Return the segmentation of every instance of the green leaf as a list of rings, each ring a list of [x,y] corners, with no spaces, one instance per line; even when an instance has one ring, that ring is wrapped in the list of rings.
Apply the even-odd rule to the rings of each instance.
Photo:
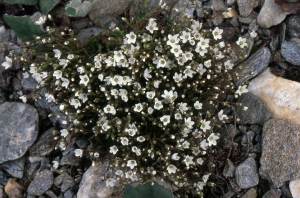
[[[42,14],[46,14],[50,11],[57,5],[60,3],[60,0],[40,0],[39,3],[40,10]]]
[[[18,16],[14,16],[4,15],[4,19],[7,24],[14,30],[18,37],[19,37],[24,41],[29,41],[34,40],[34,36],[40,36],[45,34],[44,30],[43,32],[39,25],[35,25],[29,16],[24,16],[20,17]]]
[[[88,14],[92,7],[92,3],[88,1],[84,1],[82,4],[81,0],[72,0],[67,3],[65,8],[67,16],[74,17],[84,17]]]
[[[8,4],[21,4],[30,5],[34,5],[38,3],[38,0],[5,0],[4,2]]]
[[[154,185],[151,185],[151,182],[149,182],[143,185],[139,185],[138,187],[134,188],[130,185],[129,184],[125,185],[125,191],[123,197],[124,198],[173,198],[173,197],[172,193],[163,187],[159,185],[155,182]]]

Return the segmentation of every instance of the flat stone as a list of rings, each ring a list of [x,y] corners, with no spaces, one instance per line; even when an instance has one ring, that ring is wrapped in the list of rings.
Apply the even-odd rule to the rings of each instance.
[[[300,66],[300,55],[299,57],[300,44],[292,42],[283,42],[281,48],[281,53],[282,55],[288,62],[298,66]]]
[[[53,139],[60,133],[54,128],[50,128],[40,136],[38,140],[30,149],[30,156],[35,156],[42,157],[50,154],[54,149],[58,140]]]
[[[238,79],[235,74],[234,76],[233,74],[234,85],[239,86],[244,82],[256,76],[265,69],[268,65],[271,58],[271,54],[269,49],[265,47],[258,50],[252,55],[247,59],[234,68],[231,73],[234,74],[238,73],[239,77]]]
[[[239,10],[240,16],[245,17],[249,16],[250,14],[253,10],[255,4],[255,0],[238,0],[237,2]]]
[[[273,1],[275,0],[265,0],[265,1],[262,8],[261,9],[257,18],[257,22],[260,27],[265,28],[269,28],[280,23],[285,19],[286,15],[282,8]]]
[[[5,162],[1,165],[3,165],[3,169],[8,172],[8,173],[14,177],[19,178],[21,179],[23,176],[25,164],[25,162],[27,158],[24,156],[20,158],[12,161]]]
[[[230,159],[227,159],[226,162],[225,166],[223,170],[223,174],[226,178],[229,177],[234,177],[234,173],[235,167],[233,163]]]
[[[254,11],[253,11],[250,13],[251,14],[246,17],[239,16],[238,18],[239,22],[243,23],[248,24],[252,23],[255,19],[256,21],[256,19],[258,15],[259,14]]]
[[[4,189],[9,198],[22,198],[24,197],[22,191],[23,193],[24,189],[17,181],[16,183],[16,179],[12,178],[9,178],[7,184],[6,184]]]
[[[257,171],[257,167],[256,163],[254,159],[250,157],[251,158],[248,158],[238,165],[235,169],[235,176],[236,182],[240,188],[245,189],[250,188],[256,186],[259,182],[259,177]]]
[[[32,78],[28,78],[26,79],[22,79],[21,82],[23,89],[27,91],[32,91],[37,87],[38,83]]]
[[[239,46],[234,42],[233,43],[231,46],[231,49],[229,53],[230,53],[231,57],[232,63],[236,63],[237,64],[245,60],[249,55],[251,51],[254,41],[254,39],[250,37],[244,37],[242,38],[246,38],[246,42],[248,45],[246,47],[242,48]]]
[[[67,174],[64,174],[64,175],[61,187],[61,191],[64,192],[65,192],[69,189],[75,186],[76,184],[73,178]]]
[[[271,189],[265,193],[262,198],[280,198],[281,194],[281,190],[279,189]]]
[[[212,9],[215,11],[226,11],[227,7],[225,4],[224,0],[212,0]]]
[[[257,197],[257,193],[255,189],[253,188],[252,188],[246,192],[241,198],[256,198]]]
[[[261,164],[259,172],[260,176],[268,180],[272,185],[272,187],[277,188],[281,187],[284,183],[284,182],[296,179],[300,177],[300,166],[299,162],[300,156],[300,127],[289,120],[283,119],[271,119],[264,124],[262,138],[262,155],[260,159],[260,164]]]
[[[247,124],[259,124],[261,125],[270,118],[271,114],[269,110],[262,100],[261,100],[255,95],[250,92],[242,94],[237,101],[242,104],[236,108],[236,113],[240,119],[238,122],[240,123]],[[247,110],[244,110],[244,107],[248,107]]]
[[[42,170],[44,171],[39,172],[35,177],[33,181],[32,181],[28,187],[27,192],[30,194],[39,196],[46,192],[52,186],[53,182],[53,175],[51,171],[47,170]]]
[[[261,99],[267,106],[271,113],[271,118],[284,118],[289,119],[298,124],[300,124],[300,103],[299,99],[300,91],[300,83],[282,78],[274,75],[270,72],[269,68],[268,68],[250,82],[250,85],[248,86],[248,90]]]
[[[77,37],[77,38],[80,42],[84,44],[88,42],[90,38],[94,36],[98,36],[103,33],[105,32],[105,30],[101,28],[97,27],[92,27],[90,28],[84,29],[79,32],[76,37]]]
[[[1,136],[0,143],[0,163],[17,159],[23,156],[31,145],[35,142],[38,134],[38,114],[36,110],[31,106],[27,104],[14,102],[6,102],[0,105],[0,132]]]
[[[289,39],[296,38],[300,39],[300,15],[298,14],[294,15],[292,15],[287,18],[286,23],[286,35]]]
[[[300,179],[295,179],[297,180],[293,180],[289,182],[289,188],[291,193],[293,197],[294,198],[300,198]]]

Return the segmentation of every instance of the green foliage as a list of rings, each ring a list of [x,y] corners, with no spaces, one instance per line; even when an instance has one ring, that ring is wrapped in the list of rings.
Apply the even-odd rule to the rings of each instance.
[[[4,19],[7,24],[16,32],[17,36],[21,38],[23,41],[27,41],[34,40],[34,36],[40,36],[45,34],[45,32],[41,29],[39,25],[35,25],[29,16],[24,16],[20,17],[18,16],[14,16],[4,15]]]
[[[60,0],[40,0],[39,3],[40,10],[42,14],[46,14],[50,11],[57,5],[60,3]]]
[[[172,193],[156,183],[153,184],[155,185],[151,185],[151,182],[147,182],[149,183],[142,185],[137,186],[139,187],[134,188],[130,185],[129,184],[125,185],[125,191],[123,197],[124,198],[173,198]]]
[[[3,2],[10,4],[21,4],[30,5],[34,5],[38,3],[38,0],[6,0]]]
[[[92,4],[88,1],[81,2],[81,0],[72,0],[67,3],[65,8],[66,12],[67,15],[71,17],[84,17],[88,14],[92,7]]]

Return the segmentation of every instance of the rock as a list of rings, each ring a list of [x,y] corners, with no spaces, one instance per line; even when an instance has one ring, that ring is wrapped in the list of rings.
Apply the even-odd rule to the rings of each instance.
[[[94,24],[99,27],[104,26],[109,26],[111,22],[111,21],[116,20],[116,18],[122,14],[124,14],[127,9],[132,5],[133,1],[134,0],[121,0],[123,1],[117,0],[104,1],[102,0],[94,0],[92,3],[92,8],[90,12],[89,13],[89,17]]]
[[[14,77],[12,80],[12,86],[14,91],[18,91],[22,89],[22,85],[20,80],[18,78]]]
[[[285,182],[284,184],[280,189],[282,193],[282,197],[283,196],[287,198],[293,198],[293,197],[290,191],[289,186],[289,182]]]
[[[106,183],[105,185],[106,180],[101,180],[102,176],[104,176],[108,169],[109,164],[108,160],[107,160],[102,163],[98,161],[95,165],[90,167],[84,174],[81,181],[77,195],[78,198],[91,198],[89,197],[98,198],[102,198],[111,197],[114,191],[114,189],[109,187],[106,187]]]
[[[257,193],[255,189],[253,188],[252,188],[246,192],[241,198],[256,198],[257,197]]]
[[[234,16],[230,21],[230,23],[233,27],[237,27],[241,24],[239,24],[238,16]],[[224,33],[224,32],[223,31],[223,33]],[[233,34],[233,36],[234,36],[234,35]]]
[[[296,15],[292,15],[287,18],[286,23],[285,23],[287,28],[286,29],[286,36],[290,39],[294,38],[298,38],[299,40],[300,36],[300,15],[298,14]]]
[[[139,7],[139,6],[146,9],[149,13],[151,9],[156,8],[159,6],[160,0],[135,0],[136,7],[132,6],[131,5],[130,11],[130,15],[131,17],[135,17],[136,15],[136,11],[138,12],[142,10]],[[179,1],[180,0],[168,0],[166,1],[162,1],[167,4],[165,5],[172,9]],[[197,1],[196,3],[198,3]]]
[[[249,13],[251,14],[246,17],[239,16],[239,18],[238,16],[239,22],[247,24],[249,24],[255,20],[256,20],[256,19],[258,15],[254,10],[253,12]]]
[[[47,170],[42,170],[44,171],[39,172],[35,177],[33,181],[32,181],[28,187],[27,192],[30,194],[39,196],[46,192],[52,185],[53,183],[53,175],[51,171]]]
[[[31,145],[33,144],[37,137],[38,133],[38,115],[36,110],[31,106],[23,103],[11,102],[6,102],[0,105],[0,132],[1,136],[0,143],[0,163],[8,161],[17,159],[23,156]]]
[[[14,44],[18,43],[18,41],[17,37],[15,33],[12,29],[6,29],[5,33],[4,34],[0,34],[0,43],[10,43],[8,42],[12,43],[16,43]]]
[[[254,79],[253,79],[248,87],[248,90],[260,98],[264,102],[271,113],[271,117],[276,118],[284,118],[289,119],[296,123],[300,124],[300,119],[299,121],[300,113],[300,102],[298,99],[300,92],[300,83],[282,78],[276,76],[271,73],[269,69],[267,69],[259,75]]]
[[[229,6],[234,5],[232,4],[236,3],[236,0],[226,0],[226,5]]]
[[[23,156],[23,157],[20,158],[16,160],[5,162],[1,165],[3,165],[3,169],[8,172],[8,173],[14,177],[19,178],[21,179],[23,176],[25,164],[25,162],[27,158]]]
[[[300,66],[300,55],[299,57],[300,44],[292,42],[283,42],[281,48],[281,53],[282,55],[288,62],[298,66]]]
[[[60,134],[59,133],[54,127],[49,129],[40,136],[38,140],[30,149],[30,156],[35,156],[42,157],[50,154],[54,149],[56,145],[58,140],[53,139]]]
[[[257,22],[260,27],[265,28],[269,28],[280,23],[285,19],[286,15],[281,7],[274,2],[274,0],[265,0],[265,1],[262,8],[261,9],[257,18]]]
[[[256,96],[250,92],[242,94],[237,101],[242,104],[236,108],[236,113],[240,119],[238,122],[240,123],[247,124],[262,124],[269,119],[271,114],[266,105]],[[244,107],[248,107],[247,110],[244,110]]]
[[[287,181],[296,179],[300,177],[299,169],[300,165],[298,162],[300,150],[298,145],[300,144],[300,127],[296,125],[290,121],[285,119],[271,119],[264,124],[262,138],[262,155],[260,161],[261,166],[259,171],[260,176],[268,180],[276,188],[280,187]]]
[[[75,193],[70,190],[66,191],[64,194],[64,198],[73,198],[77,196],[74,194]]]
[[[23,90],[28,91],[32,91],[37,87],[38,83],[32,78],[28,78],[26,79],[22,79],[21,82],[23,89]]]
[[[269,49],[265,47],[258,50],[252,55],[247,59],[234,68],[231,73],[234,74],[238,73],[238,79],[236,75],[233,75],[234,84],[238,87],[239,86],[244,82],[254,77],[264,70],[268,65],[271,58],[271,54]]]
[[[0,185],[1,183],[0,187],[2,185],[6,185],[7,181],[7,179],[2,170],[0,170]]]
[[[233,141],[234,137],[240,133],[240,132],[234,125],[230,124],[228,125],[222,129],[221,138],[220,138],[221,140],[220,145],[224,148],[228,148],[229,150],[232,146],[236,146],[238,145],[234,142]]]
[[[241,192],[242,189],[238,186],[235,180],[235,178],[229,178],[228,181],[229,179],[230,188],[232,188],[234,192]]]
[[[212,23],[213,21],[214,26],[219,26],[224,20],[221,14],[216,14],[218,15],[213,16]]]
[[[297,180],[293,180],[289,182],[289,188],[291,193],[293,197],[294,198],[299,198],[300,196],[300,179],[295,179]]]
[[[224,11],[226,11],[227,7],[224,2],[224,0],[212,0],[212,10],[215,11],[219,12]]]
[[[250,14],[253,10],[255,4],[255,0],[238,0],[237,2],[239,10],[240,16],[245,17],[249,16]]]
[[[89,26],[90,20],[87,18],[82,18],[84,19],[77,20],[72,23],[72,24],[74,31],[76,34],[85,28]]]
[[[271,189],[265,193],[262,198],[280,198],[281,194],[281,190],[279,189]]]
[[[67,174],[64,174],[64,175],[61,187],[61,191],[64,192],[65,192],[69,189],[75,186],[76,184],[73,178]]]
[[[27,168],[26,170],[27,176],[31,179],[35,178],[34,177],[34,173],[38,170],[40,166],[40,162],[37,162],[33,163],[29,163]]]
[[[89,146],[89,142],[85,139],[78,139],[80,140],[76,140],[76,144],[79,148],[84,149],[88,147]]]
[[[79,164],[81,160],[81,158],[80,157],[76,157],[74,152],[75,150],[75,146],[74,148],[73,144],[69,144],[66,150],[63,154],[63,156],[60,162],[60,165],[66,165],[79,166]],[[67,151],[69,152],[66,152]]]
[[[49,196],[51,198],[57,198],[57,196],[50,190],[46,191],[45,194]]]
[[[234,197],[235,193],[236,192],[234,192],[230,190],[230,191],[227,192],[224,196],[224,198],[230,198]]]
[[[242,136],[241,143],[242,146],[247,147],[251,150],[252,148],[253,150],[253,141],[254,135],[255,135],[253,131],[248,131],[247,133]]]
[[[92,27],[90,28],[84,29],[79,32],[77,36],[77,38],[81,43],[85,44],[90,40],[88,39],[94,36],[99,36],[99,35],[104,33],[105,31],[104,29],[97,27]]]
[[[257,166],[255,160],[252,158],[247,158],[247,159],[238,165],[235,169],[235,176],[236,182],[239,186],[240,188],[245,189],[253,187],[257,185],[259,181],[259,177],[257,171]]]
[[[246,47],[242,48],[239,46],[234,42],[231,46],[232,50],[231,48],[230,52],[232,63],[236,63],[236,64],[241,62],[246,59],[249,55],[252,48],[254,42],[253,38],[248,37],[244,37],[242,38],[246,38],[246,43],[249,45]]]
[[[226,162],[225,166],[223,170],[223,174],[226,178],[230,177],[234,177],[234,173],[235,167],[233,163],[230,159],[227,159]]]
[[[23,193],[22,193],[24,190],[23,186],[21,186],[17,181],[16,183],[16,179],[12,178],[9,178],[7,184],[6,183],[4,190],[5,188],[5,191],[9,198],[23,198]]]
[[[183,22],[181,16],[177,14],[185,9],[184,13],[191,18],[193,18],[194,14],[194,13],[197,9],[200,12],[202,12],[202,5],[201,3],[197,1],[197,3],[195,0],[195,4],[192,3],[188,0],[180,0],[174,5],[174,11],[172,10],[171,14],[171,18],[174,20],[182,23]],[[176,8],[177,11],[175,11]]]

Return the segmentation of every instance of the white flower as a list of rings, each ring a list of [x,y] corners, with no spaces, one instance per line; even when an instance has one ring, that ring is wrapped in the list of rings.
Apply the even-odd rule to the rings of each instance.
[[[188,110],[187,103],[179,103],[179,110],[180,110],[182,114],[184,114],[186,110],[187,111]]]
[[[170,164],[167,168],[167,170],[169,174],[174,173],[176,173],[177,167],[173,166],[175,165]]]
[[[66,145],[62,140],[59,145],[59,147],[61,150],[65,150],[66,149]]]
[[[251,31],[250,33],[250,37],[255,38],[257,35],[258,34],[254,31]]]
[[[86,87],[89,81],[89,77],[86,75],[81,75],[79,76],[81,80],[80,80],[79,84],[84,84]]]
[[[206,186],[206,183],[204,182],[199,182],[201,181],[197,182],[197,184],[196,185],[199,190],[203,190],[204,186]]]
[[[171,47],[177,44],[178,42],[179,44],[178,34],[174,35],[170,35],[169,33],[168,38],[167,45],[170,45]]]
[[[6,68],[4,69],[9,69],[7,68],[11,67],[12,63],[12,59],[6,56],[5,59],[6,61],[2,63],[2,66]]]
[[[94,155],[95,158],[98,158],[100,156],[98,152],[95,152]]]
[[[199,46],[203,49],[205,49],[209,47],[209,39],[204,39],[202,36],[197,44],[197,46]]]
[[[69,134],[68,130],[64,129],[62,129],[61,131],[60,129],[61,136],[65,137],[64,138]]]
[[[201,103],[198,101],[197,100],[194,104],[195,109],[199,109],[198,110],[202,109],[202,103]]]
[[[193,20],[192,22],[191,29],[192,27],[192,32],[199,32],[200,31],[202,27],[202,23],[199,23],[199,21]]]
[[[175,57],[178,57],[182,52],[180,45],[173,45],[171,50],[169,51],[174,54]]]
[[[38,18],[39,19],[35,21],[34,24],[37,25],[41,25],[45,23],[47,19],[47,16],[46,15],[42,15]]]
[[[81,149],[76,149],[74,152],[76,157],[82,157],[83,153],[83,150]]]
[[[68,65],[69,61],[70,60],[64,59],[59,59],[59,65],[62,65],[64,69],[67,65]]]
[[[167,91],[168,90],[164,90],[164,94],[161,95],[161,97],[166,98],[164,99],[171,103],[177,98],[177,94],[176,90],[173,94],[173,90]]]
[[[117,182],[117,180],[113,178],[108,178],[106,181],[106,187],[115,187]]]
[[[162,121],[165,127],[169,122],[170,124],[170,116],[169,115],[165,115],[161,117],[160,119],[161,123]]]
[[[71,104],[69,105],[73,105],[75,108],[76,109],[81,106],[81,104],[79,100],[77,99],[72,98],[69,103]]]
[[[218,117],[220,121],[223,121],[224,119],[228,119],[227,115],[225,114],[223,114],[223,110],[222,110],[218,113]]]
[[[127,162],[127,166],[131,168],[132,170],[136,165],[137,167],[137,164],[135,160],[128,160]]]
[[[104,112],[107,113],[114,114],[112,115],[116,114],[116,110],[115,110],[114,106],[108,105],[105,107],[104,108]]]
[[[212,33],[215,40],[223,38],[222,37],[222,35],[221,35],[223,32],[223,30],[218,28],[217,26],[213,31]]]
[[[228,60],[224,63],[225,69],[227,69],[231,70],[233,68],[234,64],[230,62],[232,61]]]
[[[199,71],[197,71],[201,74],[199,75],[203,75],[207,70],[204,68],[203,64],[199,64],[198,67]]]
[[[187,149],[189,148],[190,144],[189,142],[185,141],[182,143],[182,148]]]
[[[213,145],[217,145],[217,144],[216,140],[220,138],[213,133],[211,133],[209,137],[207,139],[209,143],[208,142],[209,146]]]
[[[57,161],[52,161],[53,165],[53,168],[57,169],[59,165],[59,162]]]
[[[205,67],[209,68],[210,66],[211,68],[211,60],[210,59],[204,62]]]
[[[180,158],[178,155],[178,153],[174,153],[171,157],[172,160],[179,160]]]
[[[121,170],[117,170],[115,173],[116,175],[121,176],[123,175],[123,171]]]
[[[186,157],[185,155],[185,159],[183,161],[188,168],[190,164],[191,165],[194,163],[193,160],[194,157],[192,156],[187,155]]]
[[[201,119],[201,124],[200,129],[202,129],[205,133],[206,131],[207,130],[211,129],[210,125],[210,121],[202,120]]]
[[[157,25],[157,24],[154,20],[156,19],[150,18],[149,21],[148,26],[147,24],[146,28],[152,35],[153,33],[153,31],[158,30]]]
[[[119,138],[121,139],[121,144],[124,145],[128,145],[128,141],[129,143],[128,138],[124,137]]]
[[[26,103],[27,102],[27,98],[24,94],[23,96],[20,96],[19,99],[21,99],[23,103]]]
[[[191,79],[193,76],[193,74],[197,73],[189,68],[191,67],[189,66],[183,71],[184,74],[184,78],[187,78],[189,76]]]
[[[206,139],[205,138],[202,142],[201,140],[200,146],[203,150],[207,150],[205,149],[210,145],[208,144]]]
[[[67,89],[69,84],[69,80],[66,78],[61,77],[62,83],[62,87],[65,87]]]
[[[57,78],[55,79],[60,79],[62,76],[62,72],[59,70],[57,70],[53,72],[53,76]]]
[[[143,109],[143,105],[140,103],[136,104],[135,103],[134,111],[137,112],[141,112]]]
[[[146,92],[146,97],[149,99],[153,99],[155,96],[155,92],[153,91],[149,91],[151,92]]]
[[[208,51],[205,47],[203,50],[200,46],[196,46],[195,52],[199,53],[200,56],[204,56]]]
[[[154,86],[155,88],[159,88],[159,83],[160,85],[161,81],[157,80],[154,81]]]
[[[176,71],[173,77],[173,78],[176,83],[180,83],[178,82],[182,81],[183,77],[182,79],[182,75],[180,72],[179,75]]]
[[[163,105],[161,101],[159,101],[156,97],[155,100],[154,109],[161,110],[159,109],[163,108]]]
[[[165,67],[167,62],[166,61],[164,58],[160,58],[157,63],[157,68],[161,68]]]
[[[135,36],[134,32],[131,31],[129,34],[126,34],[127,40],[127,44],[133,43],[133,45],[136,41],[136,34]]]
[[[193,58],[193,54],[191,52],[187,52],[183,54],[185,56],[186,60],[192,60]]]
[[[182,39],[182,43],[186,43],[188,41],[192,38],[191,35],[191,33],[189,32],[183,31],[181,36],[180,37],[181,41]]]
[[[176,113],[174,116],[175,119],[178,120],[182,119],[182,115],[180,113]]]
[[[194,123],[195,122],[191,120],[191,117],[187,117],[189,118],[185,118],[185,126],[190,129],[193,127]]]
[[[23,78],[26,79],[30,77],[29,73],[28,72],[24,72],[23,74]]]
[[[148,110],[148,114],[152,114],[154,110],[152,107],[149,107]]]
[[[208,180],[210,175],[210,173],[205,175],[202,177],[203,182],[205,182],[205,184]]]
[[[71,60],[75,57],[74,54],[69,54],[67,57],[67,59]]]
[[[86,94],[84,93],[80,93],[78,96],[78,98],[82,100],[83,103],[85,103],[88,99]]]
[[[138,136],[140,137],[137,137],[137,141],[142,142],[146,141],[144,140],[146,139],[142,136]]]
[[[239,47],[242,48],[249,46],[248,45],[246,42],[246,38],[239,37],[238,41],[236,41],[237,45],[241,46]]]
[[[135,146],[133,146],[132,149],[133,152],[137,154],[136,155],[140,156],[141,154],[141,150],[139,149]]]
[[[199,158],[196,160],[199,165],[202,165],[204,161],[202,158]]]
[[[143,74],[144,77],[148,82],[149,78],[152,78],[152,75],[151,75],[149,70],[147,69],[146,68]]]
[[[55,58],[60,59],[61,55],[61,51],[57,49],[52,50],[54,51],[55,55],[54,56]]]
[[[114,154],[115,155],[117,153],[118,149],[115,145],[113,146],[111,146],[110,149],[110,153]]]
[[[237,91],[234,93],[238,93],[236,94],[240,95],[244,93],[247,93],[248,91],[247,87],[246,89],[247,85],[243,85],[245,86],[239,86]]]

